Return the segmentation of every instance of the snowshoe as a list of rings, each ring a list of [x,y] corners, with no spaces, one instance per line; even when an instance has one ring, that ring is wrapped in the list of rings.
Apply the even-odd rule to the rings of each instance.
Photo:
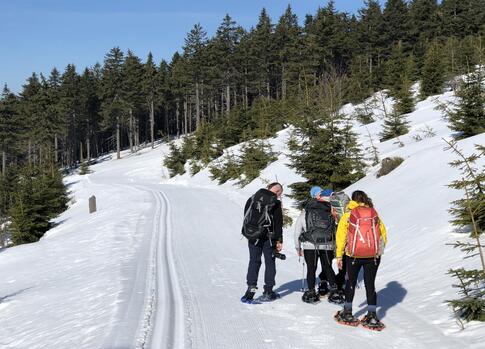
[[[264,302],[270,302],[278,299],[282,297],[277,293],[273,291],[265,291],[262,296],[258,298],[259,301]]]
[[[335,314],[334,318],[337,322],[341,324],[350,326],[355,327],[359,325],[360,321],[351,314],[353,313],[349,310],[345,310],[339,311]]]
[[[344,303],[344,299],[341,294],[337,291],[330,291],[328,295],[328,302],[331,303],[335,304],[339,304],[339,305]]]
[[[255,294],[257,290],[257,287],[255,286],[249,286],[247,290],[243,296],[241,298],[241,302],[251,304],[255,302],[254,297]]]
[[[314,291],[316,290],[307,290],[302,296],[302,301],[306,303],[312,304],[316,304],[320,302],[320,298],[319,294]]]
[[[318,292],[320,296],[326,296],[328,293],[329,292],[328,285],[326,281],[321,281],[318,288]]]
[[[377,317],[377,316],[375,312],[369,312],[368,314],[363,317],[360,321],[360,324],[365,328],[371,330],[378,331],[382,331],[385,327],[385,326]]]

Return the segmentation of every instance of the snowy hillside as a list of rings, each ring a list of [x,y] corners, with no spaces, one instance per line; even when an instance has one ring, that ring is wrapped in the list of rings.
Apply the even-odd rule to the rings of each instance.
[[[463,194],[446,186],[460,174],[447,164],[456,157],[446,150],[442,137],[450,138],[452,134],[436,104],[454,98],[450,92],[420,102],[409,118],[411,131],[401,138],[402,148],[394,139],[379,144],[380,120],[365,126],[354,125],[364,148],[369,146],[369,133],[381,157],[400,156],[406,160],[390,174],[376,179],[378,167],[368,168],[367,176],[345,190],[349,193],[358,188],[370,194],[388,229],[389,242],[377,276],[378,314],[388,327],[380,333],[337,325],[331,316],[340,308],[324,301],[315,306],[301,303],[302,266],[294,251],[291,228],[285,231],[284,253],[288,255],[287,261],[277,261],[276,290],[283,298],[273,303],[254,305],[241,304],[239,299],[246,289],[247,248],[239,233],[242,219],[242,208],[247,197],[268,181],[278,180],[286,186],[302,179],[289,168],[286,145],[291,129],[282,130],[270,143],[279,154],[278,159],[262,172],[261,177],[242,189],[230,182],[220,186],[211,180],[207,168],[193,177],[186,175],[168,179],[167,170],[160,165],[169,147],[159,143],[155,150],[145,149],[135,155],[124,153],[121,161],[107,157],[91,168],[93,173],[85,176],[73,175],[65,179],[74,198],[70,208],[57,219],[58,226],[50,230],[40,242],[11,248],[0,252],[0,348],[107,348],[279,348],[321,348],[325,346],[340,348],[482,348],[485,340],[485,324],[471,323],[462,331],[444,301],[456,297],[456,291],[451,286],[454,280],[445,273],[450,268],[463,265],[462,254],[446,245],[461,236],[449,225],[449,203]],[[468,155],[476,144],[485,144],[485,133],[457,143]],[[365,310],[365,292],[362,284],[353,303],[358,316]],[[89,215],[87,202],[90,195],[96,195],[99,212]],[[428,138],[422,136],[430,127],[435,135]],[[285,196],[283,206],[290,208],[293,202]],[[351,114],[355,107],[347,105],[343,111]],[[237,153],[240,144],[229,150]]]

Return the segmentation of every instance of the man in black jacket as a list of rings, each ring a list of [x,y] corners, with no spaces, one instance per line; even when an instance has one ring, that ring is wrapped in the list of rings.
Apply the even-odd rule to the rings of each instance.
[[[264,301],[271,301],[281,297],[273,291],[275,280],[276,270],[274,253],[282,251],[283,235],[283,217],[281,201],[279,199],[283,192],[283,186],[279,183],[275,182],[270,184],[266,189],[262,188],[251,198],[249,198],[245,205],[244,214],[250,209],[255,197],[262,195],[271,196],[275,203],[268,211],[270,223],[262,237],[255,239],[248,239],[249,257],[249,262],[247,274],[247,282],[248,288],[241,300],[244,302],[248,302],[252,301],[256,292],[258,276],[261,265],[261,256],[264,255],[265,267],[265,271],[264,282],[265,282],[263,295],[260,299]]]

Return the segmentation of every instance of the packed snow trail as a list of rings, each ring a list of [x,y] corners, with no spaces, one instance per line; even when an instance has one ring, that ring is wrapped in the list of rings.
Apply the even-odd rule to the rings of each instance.
[[[445,336],[438,328],[415,311],[397,303],[406,291],[399,285],[399,274],[387,292],[381,293],[379,301],[382,305],[379,312],[387,326],[386,330],[380,333],[372,333],[362,328],[349,328],[336,324],[332,317],[340,307],[324,301],[317,305],[304,304],[301,300],[301,266],[292,251],[288,251],[292,246],[288,235],[286,240],[288,256],[287,261],[277,261],[278,272],[276,290],[284,296],[278,301],[256,305],[248,305],[238,302],[245,289],[245,275],[247,264],[247,242],[240,239],[241,202],[235,202],[217,190],[176,186],[161,186],[173,208],[172,228],[173,244],[175,261],[165,261],[169,264],[175,262],[183,294],[185,317],[186,348],[318,348],[325,344],[344,348],[351,348],[358,344],[362,347],[385,348],[428,348],[432,346],[450,348],[462,345],[461,341]],[[364,306],[357,307],[365,301],[363,285],[356,293],[355,310],[359,315],[363,315]],[[378,285],[378,291],[386,290],[386,285]]]

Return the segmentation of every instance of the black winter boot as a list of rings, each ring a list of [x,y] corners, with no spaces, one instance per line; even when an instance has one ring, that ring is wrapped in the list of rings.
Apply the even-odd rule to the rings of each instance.
[[[252,302],[254,298],[254,296],[257,291],[257,287],[255,286],[248,286],[247,290],[243,296],[241,297],[241,301],[246,303],[248,302]]]
[[[340,294],[336,285],[331,285],[329,291],[328,296],[328,300],[330,303],[337,304],[342,304],[344,303],[344,299],[341,294]]]
[[[359,320],[353,316],[352,311],[349,309],[343,309],[342,311],[338,311],[334,317],[337,322],[343,324],[355,327],[356,326],[358,326],[359,322]]]
[[[318,287],[318,292],[320,296],[324,296],[327,295],[329,291],[327,281],[323,280],[324,281],[321,281]]]
[[[363,317],[360,321],[363,327],[370,329],[379,331],[383,329],[385,327],[383,323],[378,319],[376,312],[368,312],[366,316]]]
[[[312,304],[316,303],[320,301],[320,295],[317,293],[316,293],[314,289],[313,289],[305,291],[302,297],[302,301],[308,303]]]
[[[260,298],[259,297],[260,301],[266,302],[273,301],[282,297],[277,293],[273,291],[265,291],[261,297]]]

